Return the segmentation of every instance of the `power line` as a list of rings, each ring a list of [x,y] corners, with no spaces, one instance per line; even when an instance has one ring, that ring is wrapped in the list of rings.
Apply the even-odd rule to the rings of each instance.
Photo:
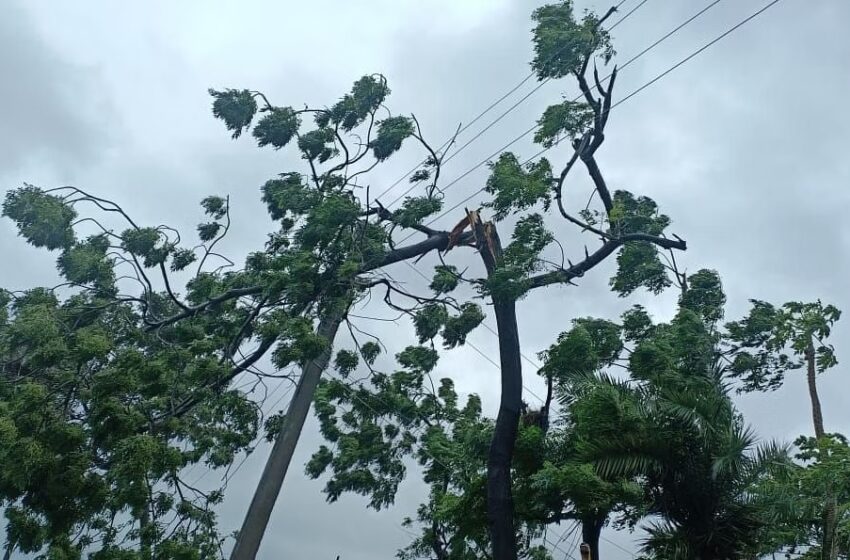
[[[478,132],[469,140],[444,160],[441,164],[448,163],[495,125],[514,110],[527,99],[553,79],[548,76],[530,91]],[[473,123],[500,102],[515,91],[536,74],[532,72],[496,103],[487,108],[484,112],[474,119]],[[607,31],[612,30],[627,19],[649,0],[642,0],[639,4],[612,25]],[[423,182],[418,180],[385,206],[391,207]],[[405,178],[418,168],[423,161],[375,198],[378,200],[392,190]],[[550,62],[568,47],[564,46],[549,57]],[[440,149],[441,151],[452,142],[453,138],[447,141]],[[458,135],[470,127],[472,123],[459,130]],[[624,0],[615,6],[617,10],[625,1]],[[632,62],[630,60],[624,67]]]
[[[570,526],[566,527],[558,539],[558,543],[563,542],[570,538],[575,536],[580,526],[580,522],[574,521]],[[568,548],[573,548],[575,545],[575,539],[573,541]]]
[[[548,544],[553,547],[553,551],[557,550],[565,554],[564,559],[569,558],[572,560],[576,560],[573,554],[569,550],[562,548],[558,542],[554,543],[544,534],[543,539],[544,543]]]
[[[623,103],[695,57],[768,9],[781,0],[773,0],[760,9],[697,50],[635,90],[613,105],[609,111]],[[526,136],[535,129],[536,125],[512,140],[507,144],[471,168],[442,188],[443,191],[456,183],[487,163],[494,157]],[[447,210],[442,212],[427,222],[426,225],[430,225],[440,218],[458,208],[482,192],[486,190],[484,186]],[[523,166],[559,144],[563,139],[563,137],[554,142],[552,146],[542,149],[524,161]],[[691,21],[719,2],[719,0],[715,0],[712,4],[688,20]],[[412,237],[418,232],[412,232],[398,242],[402,243]],[[683,28],[687,23],[678,26],[677,30]],[[676,30],[666,36],[672,35]]]
[[[600,538],[609,544],[622,551],[628,554],[633,558],[634,558],[633,552],[618,544],[610,539],[606,538],[605,536],[600,534]]]
[[[781,0],[773,0],[749,16],[693,53],[670,68],[657,76],[613,105],[612,108],[624,102],[644,89],[645,89],[707,49],[750,21],[754,19],[776,4]]]
[[[567,549],[574,549],[579,546],[582,540],[582,534],[580,530],[581,524],[577,521],[575,525],[575,529],[573,532],[570,545]],[[563,559],[566,560],[566,555]]]

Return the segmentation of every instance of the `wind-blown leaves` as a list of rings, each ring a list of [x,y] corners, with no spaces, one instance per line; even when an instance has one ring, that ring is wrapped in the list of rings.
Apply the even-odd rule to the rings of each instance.
[[[532,18],[536,23],[533,38],[535,54],[532,66],[540,81],[549,78],[560,78],[578,72],[585,56],[599,53],[601,59],[608,62],[614,55],[608,32],[598,26],[598,19],[593,13],[587,13],[581,21],[577,21],[574,15],[572,0],[563,0],[540,8],[533,12]]]
[[[45,193],[42,189],[29,186],[7,192],[3,205],[2,215],[10,218],[15,221],[20,235],[36,247],[45,247],[50,250],[67,247],[73,243],[75,239],[72,224],[77,215],[76,211],[58,196]]]
[[[573,139],[585,132],[592,121],[593,115],[592,111],[585,103],[566,100],[564,102],[548,107],[537,123],[538,125],[533,140],[547,148],[551,148],[557,142],[565,138]]]
[[[227,89],[223,91],[208,89],[209,94],[214,98],[212,110],[215,117],[223,121],[227,129],[231,131],[234,139],[239,138],[244,130],[249,128],[257,110],[257,104],[253,94],[248,90]]]
[[[496,220],[502,220],[510,214],[527,209],[542,201],[544,208],[548,208],[551,198],[551,188],[553,179],[551,166],[546,158],[527,164],[524,168],[514,154],[507,152],[502,154],[496,162],[490,164],[491,174],[487,181],[485,189],[494,198],[486,205],[494,210]]]
[[[414,134],[414,125],[412,119],[402,116],[397,116],[388,118],[378,122],[376,137],[371,141],[370,145],[377,160],[384,161],[401,148],[403,141]]]
[[[291,107],[276,108],[270,108],[253,129],[252,134],[257,140],[258,146],[263,147],[267,145],[271,145],[276,149],[280,149],[287,145],[296,134],[300,125],[300,120],[298,116]]]

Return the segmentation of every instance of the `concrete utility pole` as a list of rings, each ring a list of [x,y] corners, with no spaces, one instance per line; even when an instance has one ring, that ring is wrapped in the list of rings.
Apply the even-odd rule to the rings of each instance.
[[[271,454],[267,462],[231,554],[230,560],[254,560],[267,527],[269,519],[280,491],[317,388],[321,375],[328,365],[332,352],[332,346],[339,327],[345,316],[345,310],[340,311],[321,320],[317,329],[317,334],[329,342],[327,347],[320,355],[303,366],[302,373],[286,414],[281,430],[276,438]]]

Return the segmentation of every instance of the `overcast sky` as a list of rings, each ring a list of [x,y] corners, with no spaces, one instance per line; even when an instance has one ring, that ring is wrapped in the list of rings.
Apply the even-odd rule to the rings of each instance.
[[[541,1],[491,0],[252,2],[146,2],[3,0],[0,4],[0,172],[3,190],[28,182],[45,187],[71,184],[125,204],[141,222],[168,223],[190,232],[200,218],[197,202],[207,194],[230,194],[235,224],[225,250],[238,256],[261,244],[272,226],[260,202],[258,188],[267,178],[300,165],[290,153],[259,150],[247,139],[235,143],[210,114],[207,87],[260,89],[281,105],[331,104],[362,74],[383,72],[394,92],[388,102],[395,113],[415,113],[435,145],[528,75],[531,56],[529,12]],[[850,93],[850,3],[843,0],[785,0],[612,112],[600,162],[610,185],[653,197],[674,221],[671,230],[687,240],[690,248],[681,260],[688,269],[713,268],[721,272],[729,300],[727,318],[739,318],[751,296],[775,302],[822,299],[847,311],[850,190],[850,112],[845,105]],[[259,557],[360,560],[390,557],[410,539],[398,524],[423,497],[421,483],[412,480],[400,493],[397,507],[379,514],[365,510],[365,500],[352,496],[327,506],[320,491],[324,481],[307,481],[301,467],[321,440],[311,420]],[[579,287],[550,288],[524,299],[519,306],[523,351],[531,360],[578,316],[614,317],[633,303],[642,302],[661,319],[673,312],[673,296],[618,299],[607,290],[610,265],[586,275]],[[614,98],[620,99],[765,4],[763,0],[726,0],[623,71]],[[738,399],[739,406],[763,437],[787,440],[811,431],[803,380],[794,376],[776,393]],[[547,84],[445,166],[447,181],[481,161],[531,125],[546,106],[576,92],[572,82]],[[709,3],[705,1],[649,0],[612,33],[621,63]],[[0,285],[17,289],[52,283],[54,255],[31,249],[5,220],[0,225]],[[447,355],[437,373],[455,377],[462,393],[479,392],[492,413],[498,400],[497,371],[469,347]],[[237,529],[268,451],[262,446],[230,482],[221,520],[225,531]],[[843,363],[821,381],[827,430],[850,432],[849,381]],[[368,179],[374,192],[381,192],[423,155],[407,149],[395,161]],[[410,341],[408,326],[361,321],[361,327],[379,334],[393,352]],[[481,168],[447,190],[447,207],[481,188],[487,172]],[[460,144],[536,85],[532,80],[460,138]],[[832,336],[840,360],[850,352],[850,320],[843,321]],[[471,338],[476,347],[491,357],[498,356],[494,336],[480,328]],[[558,232],[569,252],[579,256],[583,242],[567,227]],[[393,274],[420,289],[426,283],[403,265]],[[613,560],[631,557],[606,541],[602,553]],[[585,197],[588,183],[578,175],[567,191]],[[629,548],[632,537],[608,531],[605,538]],[[525,139],[513,147],[522,158],[537,150]],[[530,370],[525,384],[540,395],[541,385]],[[610,5],[594,1],[577,3],[603,12]],[[462,215],[456,212],[438,223],[447,229]],[[549,155],[558,164],[569,156],[565,148]],[[638,5],[639,0],[625,0],[621,14]]]

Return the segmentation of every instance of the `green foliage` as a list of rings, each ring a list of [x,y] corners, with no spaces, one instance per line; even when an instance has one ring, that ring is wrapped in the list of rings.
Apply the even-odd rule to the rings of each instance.
[[[265,421],[264,428],[266,441],[271,442],[275,441],[282,429],[286,420],[286,414],[280,411],[269,416]]]
[[[551,199],[551,193],[553,181],[551,164],[545,158],[529,163],[524,166],[520,164],[516,156],[509,152],[504,152],[496,162],[490,163],[491,174],[487,181],[485,189],[494,198],[485,205],[494,210],[494,216],[496,220],[502,220],[510,214],[524,210],[542,202],[544,209],[548,209]]]
[[[729,333],[728,342],[733,361],[730,376],[743,382],[739,390],[746,391],[775,390],[782,385],[786,372],[803,368],[805,355],[809,350],[813,353],[817,372],[822,373],[838,364],[833,347],[825,342],[832,328],[840,317],[840,311],[832,305],[824,305],[819,301],[812,303],[789,302],[778,308],[764,301],[752,300],[752,306],[747,316],[740,320],[728,323],[726,327]]]
[[[50,250],[69,247],[75,240],[72,224],[77,215],[76,211],[61,198],[47,193],[40,189],[31,186],[27,186],[7,192],[3,205],[2,215],[15,221],[20,235],[36,247],[44,247]]]
[[[784,448],[772,445],[756,448],[754,432],[745,426],[715,368],[724,349],[712,329],[714,312],[704,316],[682,305],[671,323],[653,325],[640,307],[627,313],[628,340],[636,345],[628,358],[630,381],[622,381],[597,372],[571,379],[562,392],[563,403],[568,406],[578,435],[577,450],[580,455],[597,466],[596,475],[608,480],[623,479],[623,492],[639,483],[643,491],[630,494],[634,500],[643,495],[649,502],[631,501],[633,509],[624,518],[634,520],[634,514],[660,516],[659,520],[649,524],[645,551],[656,557],[739,557],[757,550],[759,536],[767,522],[760,507],[748,497],[773,467],[787,461]],[[558,364],[584,363],[585,370],[595,367],[592,338],[575,328],[547,356],[549,369],[556,371],[567,366]],[[611,349],[616,350],[615,327],[602,323]],[[594,488],[590,479],[579,479],[584,488]],[[718,292],[711,290],[710,300],[718,301]],[[573,499],[581,500],[581,491]]]
[[[201,205],[206,214],[217,220],[221,219],[227,214],[227,199],[217,196],[208,196],[201,201]]]
[[[651,318],[642,305],[636,305],[622,314],[622,325],[624,340],[631,342],[643,339],[649,335],[653,326]]]
[[[609,281],[613,291],[624,297],[643,287],[656,295],[671,285],[667,270],[659,256],[657,247],[652,242],[641,240],[626,241],[617,256],[618,271]],[[651,199],[643,196],[636,198],[628,191],[615,191],[613,198],[613,207],[608,217],[612,234],[617,237],[630,234],[645,234],[653,236],[661,236],[670,224],[670,218],[658,212],[657,204]]]
[[[146,228],[130,228],[121,233],[121,245],[124,250],[135,257],[141,257],[143,265],[148,268],[160,265],[165,261],[174,248],[171,244],[167,243],[157,228],[148,227]],[[199,234],[203,228],[199,226]]]
[[[656,236],[661,235],[671,222],[669,217],[658,212],[657,204],[650,198],[645,196],[635,197],[627,191],[619,190],[613,194],[613,207],[609,215],[609,219],[612,233],[618,236],[630,233],[644,233]]]
[[[220,499],[220,494],[188,495],[185,502],[174,500],[185,467],[205,460],[214,465],[226,464],[251,443],[257,432],[257,412],[246,395],[236,392],[208,392],[203,404],[181,416],[169,416],[177,395],[188,395],[223,373],[212,346],[197,343],[220,336],[202,327],[208,320],[147,334],[132,307],[94,289],[61,300],[46,290],[36,289],[3,301],[6,320],[0,326],[0,502],[6,513],[8,542],[22,553],[44,553],[46,557],[77,558],[86,546],[99,559],[136,554],[132,538],[122,543],[122,534],[138,534],[142,521],[159,557],[168,557],[169,550],[193,550],[205,557],[216,554],[218,542],[212,508]],[[62,260],[70,275],[80,275],[104,251],[104,240],[92,237],[79,247],[68,251]],[[176,530],[167,540],[163,534],[168,523]],[[220,315],[220,328],[228,324],[227,314]]]
[[[261,188],[263,195],[262,200],[266,203],[270,216],[275,220],[280,220],[286,217],[297,218],[306,214],[320,201],[319,195],[305,184],[302,175],[297,173],[281,174],[279,179],[267,181]]]
[[[289,107],[281,108],[270,108],[257,124],[254,128],[252,133],[260,147],[271,145],[277,150],[287,145],[293,137],[297,134],[300,123],[299,117],[293,109]]]
[[[373,373],[369,385],[351,386],[337,380],[323,380],[315,403],[322,432],[330,444],[321,446],[307,464],[307,474],[314,478],[327,476],[325,492],[331,502],[348,492],[365,495],[371,508],[380,509],[390,506],[406,473],[406,460],[415,459],[424,471],[424,479],[430,488],[427,502],[419,507],[416,520],[424,526],[419,536],[407,547],[399,552],[398,558],[429,558],[435,547],[442,547],[450,558],[466,559],[481,558],[489,543],[485,512],[486,457],[492,430],[492,421],[482,418],[480,398],[470,395],[463,405],[450,379],[441,379],[436,387],[425,375],[436,366],[437,352],[431,348],[410,347],[396,357],[401,369],[389,374]],[[540,536],[537,526],[521,529],[520,534]],[[522,544],[524,558],[533,544]],[[407,520],[405,524],[413,528],[414,520]]]
[[[375,158],[379,161],[384,161],[401,148],[403,141],[414,134],[414,124],[412,119],[402,116],[396,116],[387,118],[377,123],[377,133],[375,138],[370,142],[370,146],[373,151]]]
[[[502,257],[495,271],[491,273],[485,286],[485,291],[496,296],[516,300],[526,293],[528,289],[527,281],[532,273],[542,268],[539,256],[546,246],[553,242],[554,238],[553,234],[546,229],[543,217],[538,214],[529,214],[519,219],[514,229],[512,242],[504,249]]]
[[[582,377],[598,372],[614,363],[620,356],[624,346],[621,336],[621,327],[615,323],[600,319],[585,318],[574,320],[572,329],[559,335],[556,343],[540,355],[545,364],[539,373],[557,379],[560,383],[569,384],[571,379]]]
[[[551,78],[557,79],[578,72],[585,60],[595,54],[599,55],[606,63],[613,57],[614,53],[609,34],[598,26],[598,19],[593,13],[586,13],[581,21],[577,20],[573,12],[573,4],[571,0],[565,0],[538,8],[533,12],[532,17],[536,24],[533,34],[535,53],[532,67],[540,80]]]
[[[430,170],[425,169],[416,170],[410,177],[409,180],[410,183],[420,183],[428,180],[431,176]]]
[[[442,209],[442,204],[441,200],[431,197],[421,196],[423,197],[409,197],[404,200],[400,208],[393,212],[393,221],[403,227],[410,227],[421,224],[424,219],[438,212]]]
[[[199,224],[197,228],[199,239],[203,242],[208,242],[214,239],[219,233],[223,226],[217,222],[208,222],[210,223]]]
[[[610,279],[611,288],[622,297],[628,296],[643,286],[653,294],[658,294],[672,284],[665,268],[658,255],[657,248],[649,242],[643,241],[626,242],[617,257],[618,272]]]
[[[414,320],[414,324],[420,344],[435,338],[448,319],[448,312],[444,305],[433,303],[424,306],[415,313]]]
[[[195,252],[189,249],[176,249],[172,256],[172,261],[170,267],[172,271],[180,271],[185,269],[198,259]]]
[[[227,130],[233,131],[232,136],[235,140],[250,126],[257,109],[257,104],[253,94],[248,90],[227,89],[223,91],[208,89],[209,94],[214,98],[212,109],[214,116],[224,122]]]
[[[363,344],[360,348],[360,354],[363,358],[366,363],[370,365],[374,364],[375,361],[381,351],[381,347],[375,342],[370,341]]]
[[[414,325],[420,344],[428,341],[440,334],[443,340],[443,344],[446,349],[454,348],[465,343],[467,335],[482,322],[485,317],[480,307],[474,303],[468,302],[461,305],[457,314],[451,315],[444,304],[436,303],[426,304],[414,314]]]
[[[277,330],[277,336],[280,342],[271,355],[272,361],[276,368],[282,369],[292,364],[303,364],[317,356],[327,348],[328,341],[320,336],[314,331],[312,321],[302,317],[292,317],[286,314],[278,314],[270,324],[265,327]]]
[[[444,346],[447,350],[465,344],[467,335],[479,325],[484,320],[485,316],[480,307],[476,303],[468,302],[461,305],[460,312],[454,316],[450,316],[445,320],[443,330],[441,334],[443,339]]]
[[[550,149],[557,142],[565,137],[573,139],[585,132],[592,122],[593,112],[585,103],[566,100],[561,103],[548,107],[541,118],[537,121],[538,126],[535,132],[534,141]]]
[[[255,126],[257,91],[212,89],[213,113],[236,138],[250,128],[259,146],[285,147],[295,138],[303,170],[284,172],[261,186],[263,201],[276,225],[264,246],[251,251],[242,268],[211,250],[229,227],[229,199],[211,195],[200,202],[207,221],[197,228],[202,245],[186,250],[168,227],[130,227],[117,236],[92,237],[77,243],[74,205],[85,199],[118,220],[127,217],[102,200],[82,194],[62,198],[30,187],[7,195],[4,211],[33,245],[63,250],[57,266],[79,287],[62,300],[49,290],[32,290],[20,296],[0,291],[0,366],[0,504],[10,518],[8,537],[17,550],[71,558],[92,546],[95,558],[214,558],[221,553],[212,508],[222,500],[220,491],[200,496],[181,477],[190,465],[227,466],[262,435],[271,440],[287,419],[279,412],[261,424],[258,403],[235,387],[253,374],[256,360],[270,358],[276,369],[302,364],[329,350],[330,342],[315,332],[316,321],[365,297],[371,268],[389,261],[395,227],[417,229],[443,207],[436,183],[440,163],[432,155],[410,179],[434,182],[423,197],[412,196],[390,214],[367,207],[359,192],[362,174],[390,158],[417,129],[406,116],[375,120],[390,92],[382,75],[357,79],[350,92],[326,109],[265,106]],[[378,343],[336,353],[334,364],[342,378],[322,379],[314,405],[326,442],[306,466],[311,477],[328,476],[325,492],[332,502],[348,491],[367,496],[373,509],[391,505],[411,459],[419,462],[431,493],[416,515],[424,531],[400,556],[413,559],[442,548],[458,559],[487,557],[486,487],[488,450],[494,423],[483,416],[478,396],[460,397],[450,379],[431,380],[440,356],[432,340],[440,335],[444,349],[461,345],[485,317],[480,306],[443,297],[458,286],[457,268],[442,265],[432,280],[433,299],[412,296],[418,345],[398,353],[396,372],[377,372]],[[640,506],[632,476],[606,475],[595,468],[591,446],[600,415],[581,408],[575,399],[574,417],[561,417],[557,428],[524,420],[516,442],[517,537],[522,558],[548,558],[539,542],[548,518],[604,523],[613,515],[628,525]],[[618,360],[627,341],[636,343],[634,365],[644,384],[705,365],[704,318],[713,286],[694,281],[695,296],[670,325],[640,326],[637,314],[628,328],[597,319],[580,319],[547,353],[547,372],[562,397],[582,383],[572,373],[595,374]],[[486,186],[497,221],[522,212],[491,277],[480,285],[481,294],[516,300],[528,291],[532,275],[544,269],[541,254],[554,239],[540,214],[525,212],[539,204],[548,212],[555,178],[548,160],[524,164],[507,152],[494,163]],[[591,55],[612,56],[608,38],[592,14],[576,21],[569,1],[535,11],[535,69],[542,80],[576,71]],[[608,217],[611,237],[639,232],[660,236],[669,223],[651,200],[615,192],[615,210]],[[621,253],[621,291],[663,287],[656,253],[628,243]],[[551,147],[558,136],[577,136],[589,125],[589,107],[566,102],[552,107],[541,118],[537,141]],[[618,422],[627,416],[644,430],[643,401],[623,393],[602,391],[588,402],[613,402],[625,410],[599,429],[603,436],[624,428]],[[197,272],[182,287],[168,283],[166,262],[172,271],[186,270],[197,258],[197,248],[203,256]],[[114,278],[139,278],[142,292],[118,298]],[[351,382],[362,359],[370,374],[368,385]],[[313,113],[316,127],[302,134],[300,114]],[[664,410],[683,414],[684,406]]]
[[[109,249],[109,239],[104,235],[90,236],[85,242],[73,244],[65,248],[57,261],[57,268],[64,278],[75,284],[91,285],[103,293],[109,292],[114,288],[115,276],[113,264],[106,256]]]
[[[298,138],[298,146],[305,160],[315,160],[320,163],[324,163],[339,153],[333,145],[335,137],[333,129],[327,128],[322,128],[307,132]]]
[[[359,355],[355,352],[348,350],[339,350],[335,358],[334,363],[335,368],[343,378],[347,377],[355,369],[356,369],[359,363]]]
[[[680,294],[679,303],[681,307],[689,309],[700,315],[705,322],[712,324],[719,322],[723,318],[726,299],[720,278],[716,271],[702,269],[687,278],[687,288]]]
[[[449,265],[440,265],[435,267],[435,273],[432,281],[429,286],[431,290],[438,294],[445,294],[454,291],[458,285],[460,277],[456,267]]]
[[[337,103],[333,106],[328,114],[317,117],[317,123],[321,127],[326,126],[328,122],[332,123],[347,132],[352,130],[364,122],[367,117],[378,109],[390,92],[385,79],[381,76],[364,76],[355,82],[350,93],[346,95]]]
[[[797,447],[796,463],[776,467],[757,486],[754,496],[756,502],[763,508],[770,523],[761,534],[762,552],[767,553],[782,549],[792,551],[808,550],[808,555],[820,559],[820,547],[823,537],[823,512],[831,500],[836,506],[836,540],[838,556],[843,558],[848,552],[848,525],[850,521],[850,480],[848,476],[850,464],[850,448],[845,437],[836,433],[821,438],[799,437],[795,443]]]

